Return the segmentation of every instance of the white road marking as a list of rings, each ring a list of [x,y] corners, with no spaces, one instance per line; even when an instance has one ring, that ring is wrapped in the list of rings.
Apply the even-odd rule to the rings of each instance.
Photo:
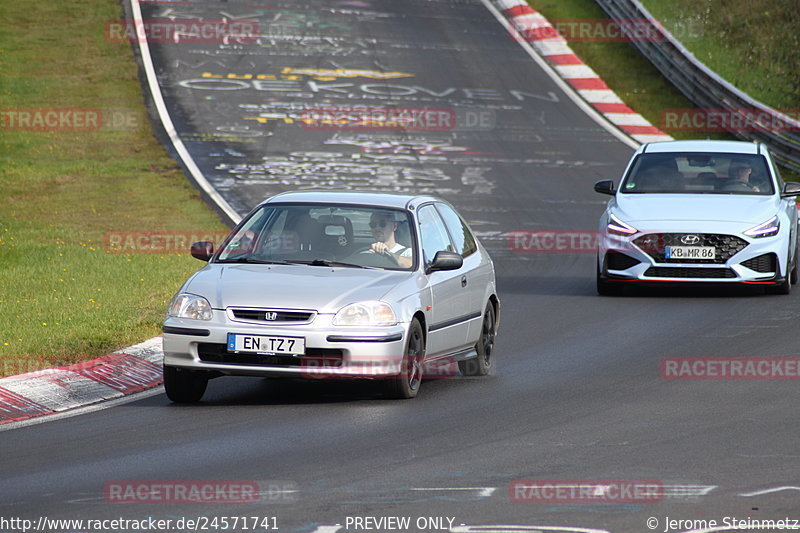
[[[705,485],[691,485],[669,484],[663,485],[664,493],[664,497],[669,498],[694,497],[706,495],[717,487],[716,485],[709,486]]]
[[[147,83],[162,124],[173,146],[195,181],[209,197],[226,215],[231,221],[238,223],[242,217],[220,194],[207,180],[186,148],[177,131],[172,121],[163,98],[153,65],[148,43],[146,39],[138,39],[139,46],[142,62],[146,75]],[[131,9],[138,34],[145,31],[139,0],[130,0]]]
[[[498,489],[495,487],[448,487],[436,488],[424,487],[422,488],[414,488],[408,489],[414,491],[478,491],[480,497],[489,497]]]
[[[546,526],[524,525],[492,525],[470,526],[464,526],[454,527],[450,529],[450,533],[536,533],[545,531],[559,533],[611,533],[606,530],[561,526]]]
[[[703,529],[691,529],[687,531],[682,531],[679,533],[720,533],[724,532],[731,533],[741,533],[744,531],[753,531],[757,532],[766,530],[762,529],[743,528],[738,526],[721,526],[719,527],[714,527]],[[780,529],[785,530],[800,529],[800,527],[789,526]],[[773,529],[770,531],[777,531]]]
[[[785,491],[787,490],[800,491],[800,487],[794,486],[784,486],[747,493],[741,493],[740,496],[745,497],[752,497],[767,494]]]
[[[480,525],[476,526],[466,525],[455,526],[449,529],[450,533],[540,533],[544,532],[561,533],[611,533],[606,530],[581,528],[564,526],[545,526],[523,525]],[[335,533],[343,528],[341,524],[334,525],[319,525],[312,533]]]

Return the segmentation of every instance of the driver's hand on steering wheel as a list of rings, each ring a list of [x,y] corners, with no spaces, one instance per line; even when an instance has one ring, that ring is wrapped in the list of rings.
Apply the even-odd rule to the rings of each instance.
[[[371,250],[373,253],[382,254],[389,254],[389,250],[387,245],[383,242],[376,242],[371,245]]]

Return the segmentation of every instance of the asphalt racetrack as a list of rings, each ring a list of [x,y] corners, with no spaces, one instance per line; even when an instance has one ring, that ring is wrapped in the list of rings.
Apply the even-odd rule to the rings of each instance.
[[[326,187],[436,193],[455,204],[494,256],[502,305],[495,374],[484,379],[456,377],[426,381],[414,401],[386,401],[376,383],[278,381],[250,378],[213,379],[201,405],[172,405],[162,393],[100,411],[0,433],[0,516],[103,519],[266,517],[281,531],[592,531],[629,532],[693,530],[666,520],[800,518],[800,473],[798,469],[797,380],[664,380],[660,360],[673,357],[768,357],[797,355],[798,296],[766,296],[751,288],[640,290],[615,299],[595,294],[593,247],[544,251],[512,233],[553,230],[570,235],[594,232],[606,199],[591,190],[595,180],[618,177],[633,150],[592,119],[561,90],[479,0],[256,1],[145,3],[141,7],[144,20],[220,19],[258,22],[260,38],[204,43],[182,40],[151,44],[156,76],[177,132],[205,177],[241,215],[262,199],[283,190]],[[256,503],[115,503],[108,489],[122,482],[255,480],[263,490]],[[593,481],[610,485],[647,480],[660,488],[657,497],[570,498],[514,492],[515,480]],[[387,108],[412,114],[419,120],[402,132],[378,123],[338,129],[321,119],[326,111],[385,113]],[[391,522],[356,522],[353,517],[410,517],[408,529]],[[76,525],[68,531],[97,531]],[[437,111],[420,119],[420,109]]]

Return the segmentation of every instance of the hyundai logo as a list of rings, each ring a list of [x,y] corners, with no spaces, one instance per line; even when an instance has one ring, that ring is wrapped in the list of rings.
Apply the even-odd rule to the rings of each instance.
[[[273,321],[276,320],[278,315],[277,312],[265,312],[265,320],[269,321]]]
[[[701,239],[699,235],[689,234],[681,236],[680,240],[683,244],[690,245],[694,245],[699,243]]]

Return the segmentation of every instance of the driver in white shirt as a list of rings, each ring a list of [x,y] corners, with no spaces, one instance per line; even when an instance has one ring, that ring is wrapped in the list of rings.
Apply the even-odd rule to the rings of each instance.
[[[390,213],[375,212],[371,215],[369,224],[375,241],[371,246],[371,251],[375,253],[387,255],[395,259],[399,266],[406,268],[412,266],[412,249],[396,242],[395,238],[395,234],[398,224]]]

